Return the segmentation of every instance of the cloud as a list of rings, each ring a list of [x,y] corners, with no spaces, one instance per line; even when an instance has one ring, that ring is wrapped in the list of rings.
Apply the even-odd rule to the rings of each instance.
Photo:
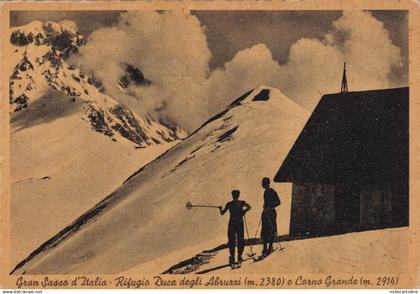
[[[322,94],[334,92],[338,91],[340,87],[343,63],[345,59],[343,52],[335,46],[326,44],[319,40],[315,39],[301,39],[291,46],[287,64],[282,66],[278,86],[287,96],[293,97],[296,102],[309,109],[313,108]]]
[[[76,22],[75,22],[71,20],[65,19],[59,22],[59,24],[61,24],[70,28],[76,31],[78,31],[79,30],[77,25]]]
[[[349,65],[349,76],[348,74],[349,84],[355,89],[368,89],[395,86],[389,76],[394,68],[402,66],[401,49],[394,45],[391,40],[388,31],[384,28],[383,23],[379,21],[368,12],[345,12],[342,17],[333,23],[335,32],[343,32],[349,36],[341,44],[338,39],[332,40],[340,47],[344,54],[345,58]]]
[[[390,77],[394,69],[401,66],[401,56],[400,49],[392,43],[388,32],[381,23],[368,12],[346,12],[332,24],[331,30],[318,39],[301,38],[291,46],[286,64],[280,64],[274,59],[269,48],[263,44],[258,44],[239,52],[220,69],[209,72],[209,62],[211,55],[207,42],[204,28],[196,17],[187,12],[168,11],[162,12],[146,11],[122,13],[117,25],[97,30],[90,35],[87,45],[82,48],[76,61],[85,70],[92,73],[102,81],[108,93],[121,102],[136,108],[138,112],[151,112],[155,115],[180,126],[188,131],[192,131],[210,116],[222,110],[235,98],[247,91],[261,84],[278,88],[293,100],[310,110],[316,105],[322,94],[338,92],[340,88],[343,62],[347,61],[349,89],[354,91],[399,86]],[[146,77],[153,82],[150,87],[133,87],[131,95],[122,94],[116,87],[117,82],[123,74],[123,63],[129,63],[141,69]]]
[[[203,101],[200,85],[204,83],[208,75],[208,63],[211,55],[208,46],[204,30],[197,18],[188,12],[172,11],[159,12],[153,11],[134,11],[121,14],[120,20],[115,26],[103,28],[95,31],[90,35],[86,46],[82,47],[79,55],[72,61],[78,64],[86,71],[95,75],[103,84],[107,93],[121,102],[137,108],[138,112],[158,112],[161,117],[174,122],[189,130],[193,129],[197,120],[209,114],[199,106]],[[127,63],[141,69],[146,78],[154,82],[148,87],[139,87],[133,90],[134,96],[123,94],[117,88],[118,81],[123,75]]]
[[[225,64],[224,70],[215,71],[210,78],[211,82],[209,93],[223,93],[224,97],[234,97],[257,84],[266,84],[278,88],[285,94],[307,109],[312,110],[316,105],[322,95],[328,93],[334,93],[340,91],[343,66],[345,60],[347,64],[347,69],[349,89],[353,91],[401,86],[390,78],[392,70],[401,66],[402,59],[400,49],[392,43],[388,32],[381,23],[368,12],[359,11],[357,12],[344,12],[342,16],[334,22],[331,31],[327,32],[321,39],[311,39],[303,38],[294,43],[290,49],[286,64],[280,64],[272,58],[271,53],[265,45],[261,44],[237,53],[233,60]]]
[[[263,44],[258,44],[250,48],[241,51],[236,54],[233,59],[225,64],[223,69],[215,70],[208,79],[206,85],[208,102],[206,106],[213,112],[219,111],[232,101],[235,98],[241,95],[245,92],[262,84],[270,85],[274,85],[278,84],[281,71],[279,64],[273,59],[271,51]]]

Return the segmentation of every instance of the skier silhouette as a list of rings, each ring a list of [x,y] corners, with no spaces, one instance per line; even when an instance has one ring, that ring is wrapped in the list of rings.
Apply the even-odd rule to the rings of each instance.
[[[242,254],[244,250],[244,225],[243,218],[246,212],[250,210],[251,206],[244,201],[239,200],[240,192],[239,190],[232,190],[232,196],[233,200],[227,203],[224,208],[220,205],[219,208],[221,215],[224,215],[229,209],[230,215],[227,234],[228,234],[228,240],[230,255],[229,260],[229,264],[234,268],[235,260],[235,244],[238,248],[238,265],[240,266],[242,259]]]
[[[265,176],[262,180],[262,186],[265,190],[264,191],[264,203],[262,215],[262,222],[261,237],[263,240],[263,247],[262,256],[265,256],[269,254],[273,251],[273,242],[277,234],[277,224],[276,220],[277,218],[277,214],[275,208],[281,204],[280,200],[278,195],[274,189],[270,188],[270,179]]]

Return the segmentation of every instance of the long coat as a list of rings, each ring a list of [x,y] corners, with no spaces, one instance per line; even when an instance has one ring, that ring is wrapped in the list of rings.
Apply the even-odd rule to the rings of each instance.
[[[275,191],[271,188],[267,188],[264,193],[264,208],[262,214],[262,223],[261,238],[266,239],[271,239],[277,237],[277,224],[276,220],[277,218],[277,214],[275,208],[281,204],[279,197]]]

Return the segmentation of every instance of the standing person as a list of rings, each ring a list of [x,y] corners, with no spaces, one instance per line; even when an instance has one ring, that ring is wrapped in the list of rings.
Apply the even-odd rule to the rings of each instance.
[[[239,200],[240,192],[239,190],[232,190],[232,196],[233,200],[227,203],[224,208],[220,205],[219,209],[222,216],[229,210],[230,216],[228,227],[228,240],[230,255],[229,259],[229,263],[233,269],[235,263],[235,246],[239,247],[238,248],[238,264],[240,267],[242,260],[242,254],[244,250],[244,227],[243,218],[246,212],[250,210],[251,206],[244,201]]]
[[[276,220],[277,218],[277,214],[275,208],[281,204],[280,200],[278,195],[274,189],[270,188],[270,179],[265,176],[262,180],[262,186],[265,190],[264,191],[264,203],[262,215],[262,224],[261,237],[263,240],[263,246],[262,257],[266,256],[273,251],[273,242],[277,234],[277,224]]]

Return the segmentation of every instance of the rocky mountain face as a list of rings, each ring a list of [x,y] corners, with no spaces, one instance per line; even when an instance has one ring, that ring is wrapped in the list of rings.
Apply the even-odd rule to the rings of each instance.
[[[70,65],[66,62],[70,55],[78,52],[79,48],[87,42],[85,37],[81,35],[73,28],[60,23],[35,21],[27,25],[14,28],[11,33],[10,42],[13,46],[12,58],[14,66],[10,79],[9,91],[10,111],[12,116],[16,113],[22,111],[30,106],[36,100],[42,98],[46,91],[51,89],[65,94],[68,98],[68,103],[83,102],[84,120],[89,123],[92,129],[115,140],[127,139],[139,147],[144,147],[173,141],[185,135],[183,131],[177,128],[168,128],[147,114],[142,118],[126,107],[105,94],[101,83],[94,76],[83,73],[79,68]],[[138,85],[147,85],[152,82],[147,80],[139,69],[127,64],[126,73],[120,80],[120,86],[125,88],[131,83]]]

